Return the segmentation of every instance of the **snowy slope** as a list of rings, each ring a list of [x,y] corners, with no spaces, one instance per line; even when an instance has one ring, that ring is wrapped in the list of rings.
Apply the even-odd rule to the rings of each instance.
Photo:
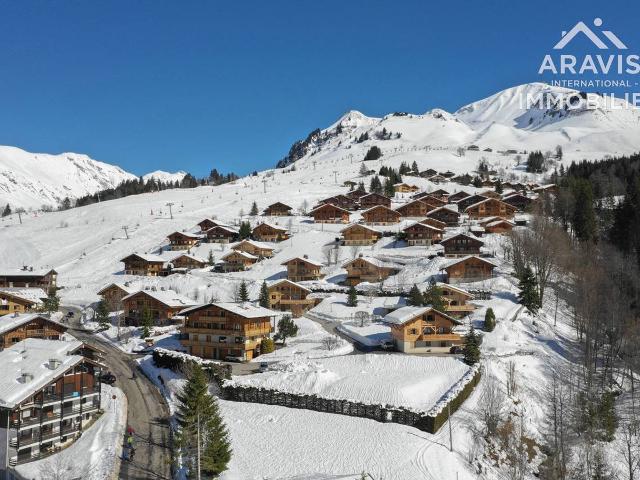
[[[86,155],[71,153],[64,153],[57,155],[31,153],[11,146],[0,146],[0,205],[9,203],[12,207],[39,208],[43,205],[56,207],[66,197],[75,198],[101,190],[114,187],[122,182],[136,177],[116,166],[94,160]]]
[[[169,182],[175,183],[176,181],[180,182],[186,175],[187,173],[183,171],[179,171],[172,173],[160,170],[156,170],[156,171],[143,175],[143,180],[146,182],[152,178],[156,180],[164,183]]]

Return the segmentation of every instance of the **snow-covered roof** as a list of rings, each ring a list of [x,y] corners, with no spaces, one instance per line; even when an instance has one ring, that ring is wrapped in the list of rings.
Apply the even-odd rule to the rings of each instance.
[[[22,287],[1,287],[0,292],[9,295],[13,297],[22,299],[30,302],[37,303],[41,303],[41,299],[47,298],[47,294],[44,290],[40,288]]]
[[[311,290],[303,286],[288,279],[280,279],[268,283],[267,287],[269,288],[273,287],[282,283],[287,283],[293,285],[302,289],[308,292],[311,292]]]
[[[477,259],[483,262],[491,265],[495,267],[499,266],[493,262],[481,257],[479,257],[475,255],[469,255],[467,256],[466,256],[454,259],[451,260],[442,265],[441,269],[445,269],[473,258]]]
[[[179,253],[172,257],[171,258],[170,262],[172,262],[181,257],[189,258],[190,259],[198,262],[205,263],[208,261],[204,259],[191,254],[185,253]]]
[[[350,213],[349,210],[343,208],[336,205],[332,203],[324,203],[314,208],[310,213],[313,213],[317,211],[325,208],[332,207],[339,210],[343,212]]]
[[[132,253],[126,257],[121,260],[122,261],[132,256],[134,256],[139,257],[139,258],[148,262],[161,263],[163,263],[167,260],[162,257],[158,255],[154,254],[138,253]]]
[[[143,293],[169,307],[174,308],[191,306],[195,304],[195,301],[172,290],[139,290],[124,297],[123,300],[128,299],[139,293]]]
[[[246,318],[253,318],[270,317],[278,315],[278,312],[259,306],[256,306],[248,302],[241,303],[227,302],[213,302],[215,303],[199,304],[185,309],[179,312],[182,315],[186,315],[192,312],[214,306]]]
[[[401,269],[404,267],[397,263],[384,261],[373,257],[364,256],[360,256],[343,264],[342,267],[344,268],[357,260],[362,260],[366,262],[379,268]]]
[[[340,233],[344,233],[346,231],[356,227],[362,228],[369,231],[376,233],[382,233],[381,231],[377,229],[364,224],[355,223],[349,225],[341,230]]]
[[[480,243],[480,245],[484,245],[484,242],[476,237],[469,235],[465,233],[458,233],[456,234],[448,237],[444,239],[439,243],[443,244],[446,243],[451,240],[458,237],[465,237],[476,242]]]
[[[257,260],[259,258],[258,257],[249,253],[245,252],[241,250],[232,250],[226,254],[221,257],[221,261],[233,255],[237,255],[245,258],[246,259],[253,259]]]
[[[432,225],[427,224],[422,222],[414,222],[409,225],[402,230],[405,231],[408,229],[417,225],[419,225],[426,228],[440,232],[444,231],[443,230]]]
[[[489,197],[491,198],[486,198],[468,206],[468,207],[465,208],[465,212],[472,208],[484,203],[491,201],[496,201],[502,203],[504,203],[510,207],[515,209],[515,207],[499,199]]]
[[[238,230],[230,226],[226,225],[219,224],[207,230],[206,232],[209,232],[216,229],[220,229],[226,231],[230,233],[237,234]]]
[[[252,230],[254,230],[263,225],[267,226],[273,229],[286,232],[287,230],[287,228],[267,222],[261,222]]]
[[[394,210],[384,205],[376,205],[372,207],[371,207],[366,210],[363,211],[362,214],[363,215],[372,211],[381,209],[397,213],[396,210]]]
[[[56,270],[44,268],[40,269],[16,269],[0,270],[0,277],[10,276],[11,277],[18,277],[22,276],[27,277],[39,276],[43,276],[53,272],[54,273],[58,273],[54,271]]]
[[[0,354],[0,362],[3,366],[3,371],[0,377],[0,405],[11,409],[65,373],[69,368],[83,361],[83,356],[71,353],[79,349],[83,344],[79,341],[64,341],[29,338],[4,349]],[[59,360],[59,365],[53,368],[49,362],[54,359]]]
[[[431,309],[431,307],[423,306],[424,307],[410,306],[406,306],[398,309],[386,315],[383,319],[383,322],[397,325],[401,325],[414,318],[418,316],[422,315]]]
[[[261,242],[248,239],[244,239],[232,245],[231,246],[230,248],[235,250],[238,247],[242,244],[248,244],[254,246],[254,247],[259,249],[274,250],[274,247],[268,244]]]
[[[489,227],[496,226],[503,223],[504,223],[508,224],[512,226],[516,225],[512,222],[506,219],[502,218],[499,218],[497,219],[485,224],[485,227]]]
[[[468,297],[473,297],[470,293],[465,290],[455,286],[441,282],[437,282],[437,286],[444,289],[445,288],[449,290],[453,290],[459,293]]]
[[[133,293],[139,290],[139,289],[120,283],[110,283],[98,291],[97,294],[100,295],[105,291],[111,287],[114,286],[119,288],[128,293],[128,294]]]
[[[460,214],[458,211],[450,207],[457,207],[457,205],[449,205],[442,206],[434,209],[429,212],[428,212],[427,216],[429,216],[433,214],[441,211],[445,211],[453,213],[459,216]]]
[[[58,322],[45,317],[41,314],[35,313],[14,313],[0,316],[0,334],[3,334],[12,330],[33,320],[37,318],[45,318],[47,321],[58,324]]]
[[[169,237],[173,235],[177,235],[184,236],[190,238],[196,239],[200,239],[204,236],[202,234],[198,234],[189,232],[184,232],[176,231],[167,236]]]
[[[285,265],[294,260],[300,260],[307,263],[320,267],[324,266],[323,265],[322,263],[308,258],[297,256],[298,257],[293,257],[281,263],[281,265]]]

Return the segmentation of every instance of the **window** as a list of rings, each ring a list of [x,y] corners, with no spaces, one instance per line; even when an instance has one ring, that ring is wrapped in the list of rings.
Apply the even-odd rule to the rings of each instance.
[[[413,328],[412,328],[408,330],[408,333],[411,335],[416,335],[417,333],[417,329]]]

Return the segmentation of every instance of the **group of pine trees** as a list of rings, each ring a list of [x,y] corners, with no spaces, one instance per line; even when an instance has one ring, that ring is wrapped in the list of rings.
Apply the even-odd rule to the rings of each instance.
[[[445,312],[447,303],[443,296],[442,288],[438,286],[434,279],[432,278],[424,292],[420,291],[416,284],[413,285],[409,292],[407,301],[408,305],[415,306],[429,306],[441,312]]]

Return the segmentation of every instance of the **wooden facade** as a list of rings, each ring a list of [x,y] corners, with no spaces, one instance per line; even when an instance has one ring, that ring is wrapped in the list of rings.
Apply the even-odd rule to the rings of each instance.
[[[32,288],[41,288],[46,292],[56,291],[57,287],[57,272],[53,269],[46,271],[47,270],[34,271],[34,269],[29,267],[24,267],[23,269],[14,271],[0,271],[0,287]]]
[[[343,238],[343,245],[347,246],[370,245],[375,244],[382,236],[382,232],[360,224],[352,224],[342,230],[341,231]]]
[[[481,195],[474,194],[464,198],[456,203],[458,207],[458,212],[464,212],[467,207],[487,199],[488,198]]]
[[[151,276],[156,276],[160,275],[165,263],[164,259],[155,255],[147,254],[138,254],[134,253],[120,260],[125,264],[124,273],[128,275]]]
[[[347,271],[347,275],[346,284],[354,286],[364,282],[375,283],[383,281],[391,275],[395,274],[400,270],[399,266],[391,263],[383,262],[377,259],[361,256],[342,265]]]
[[[356,200],[345,195],[341,194],[323,199],[318,202],[318,205],[322,205],[329,204],[339,207],[345,210],[355,210],[358,208]]]
[[[321,272],[322,264],[309,259],[305,257],[296,257],[281,263],[287,267],[287,278],[294,282],[313,280],[319,280],[324,276]]]
[[[508,219],[513,218],[517,210],[517,208],[502,201],[494,198],[489,198],[467,207],[465,211],[471,219],[475,219],[496,216]]]
[[[252,255],[259,258],[268,258],[272,257],[274,252],[274,248],[270,246],[262,243],[246,239],[231,246],[232,250],[244,252]]]
[[[172,323],[174,317],[182,310],[188,307],[195,305],[195,302],[172,291],[166,290],[160,291],[142,290],[125,296],[122,300],[124,311],[126,324],[138,326],[142,324],[144,314],[148,310],[153,325],[166,325]]]
[[[428,213],[427,217],[438,221],[444,223],[448,226],[456,226],[459,224],[461,215],[460,213],[449,208],[443,207],[435,209]]]
[[[398,223],[401,221],[401,214],[398,212],[382,205],[377,205],[361,213],[363,220],[366,224],[373,225],[386,225]]]
[[[487,233],[499,234],[503,234],[513,231],[514,223],[508,220],[501,218],[491,218],[490,222],[485,222],[481,223]]]
[[[200,235],[184,232],[174,232],[168,236],[171,250],[189,250],[195,246],[199,245],[201,239]]]
[[[435,208],[442,206],[447,204],[447,201],[437,196],[432,193],[425,192],[421,192],[411,197],[416,200],[420,200]],[[436,190],[439,191],[445,191],[443,190]]]
[[[243,251],[233,250],[221,257],[222,265],[222,269],[226,272],[232,272],[243,271],[248,269],[260,259],[256,256]]]
[[[289,234],[287,228],[263,222],[253,228],[252,233],[253,238],[259,241],[270,242],[278,242],[286,240],[289,238]]]
[[[12,313],[23,313],[32,311],[42,306],[43,301],[48,296],[44,290],[39,288],[35,289],[29,288],[30,289],[11,288],[7,287],[6,289],[0,288],[0,316]]]
[[[476,256],[470,256],[451,263],[442,269],[446,272],[447,283],[453,284],[474,282],[485,280],[492,278],[495,265],[491,262]]]
[[[172,264],[174,268],[183,269],[201,269],[207,267],[207,261],[199,258],[192,255],[186,254],[182,254],[173,258],[170,263]]]
[[[462,317],[467,315],[474,311],[476,307],[468,301],[472,299],[472,295],[466,291],[447,284],[441,283],[437,285],[441,290],[442,296],[447,305],[444,311],[449,315],[456,318]]]
[[[359,199],[361,209],[368,209],[380,205],[390,208],[391,206],[391,199],[384,195],[376,193],[369,193]]]
[[[460,322],[447,314],[429,307],[404,307],[385,316],[384,321],[390,324],[392,337],[398,351],[406,353],[437,353],[448,352],[451,346],[463,344],[462,337],[453,331],[454,327],[459,326]]]
[[[414,200],[398,207],[394,210],[399,213],[402,217],[409,218],[421,218],[426,216],[432,210],[436,208],[435,206],[427,203],[421,200]]]
[[[122,299],[126,296],[136,291],[126,285],[115,283],[111,283],[97,292],[105,303],[109,311],[117,311],[123,309]]]
[[[0,350],[8,347],[28,338],[35,338],[49,340],[60,340],[63,334],[67,331],[67,327],[46,317],[32,313],[11,314],[0,316]]]
[[[268,338],[273,330],[273,319],[275,312],[259,307],[248,305],[225,303],[213,303],[186,309],[181,313],[185,316],[184,326],[180,329],[180,341],[189,354],[208,359],[224,360],[232,358],[237,360],[248,361],[260,355],[262,339]]]
[[[480,255],[480,247],[485,244],[481,240],[469,235],[461,233],[443,240],[440,242],[444,249],[444,253],[446,257],[462,257],[470,255]]]
[[[419,191],[419,187],[405,183],[399,183],[393,185],[395,193],[411,193]]]
[[[426,218],[419,220],[418,223],[422,223],[423,224],[432,226],[438,229],[443,230],[447,227],[447,223],[444,222],[430,217],[426,217]]]
[[[290,311],[293,317],[300,317],[315,305],[315,300],[312,298],[307,298],[311,291],[304,287],[287,279],[283,279],[275,282],[268,286],[269,298],[269,308],[276,311]]]
[[[443,230],[427,224],[421,223],[416,223],[407,227],[403,230],[406,235],[408,244],[412,246],[422,245],[423,246],[428,246],[440,242],[443,235]]]
[[[223,223],[213,219],[207,218],[197,224],[199,227],[201,232],[203,233],[212,228],[216,226],[219,226],[224,225]]]
[[[513,193],[504,197],[503,200],[506,203],[515,207],[520,211],[527,211],[531,206],[534,201],[532,198],[527,196],[520,193]]]
[[[448,199],[448,203],[456,203],[470,196],[471,195],[463,191],[460,191],[453,194],[449,195]]]
[[[277,202],[270,205],[264,210],[263,215],[268,216],[290,216],[292,213],[292,207],[289,206],[281,202]]]
[[[219,225],[213,227],[205,232],[205,236],[208,243],[229,243],[238,239],[239,235],[238,231],[230,227]]]
[[[345,209],[332,204],[323,204],[316,208],[311,213],[315,223],[349,223],[350,214],[349,211]]]

